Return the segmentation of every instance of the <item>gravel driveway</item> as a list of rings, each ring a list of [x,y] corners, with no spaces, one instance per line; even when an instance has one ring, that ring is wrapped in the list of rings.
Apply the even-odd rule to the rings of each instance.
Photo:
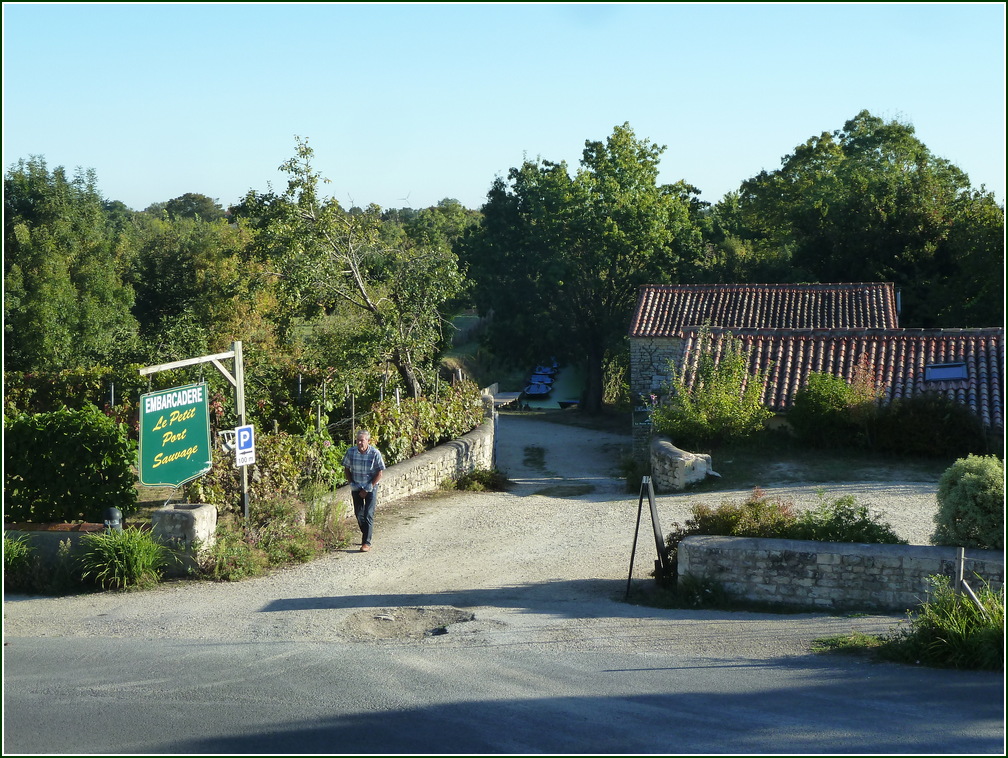
[[[234,583],[177,581],[147,592],[107,593],[59,598],[7,596],[4,603],[4,637],[62,636],[242,640],[425,640],[448,634],[459,644],[483,644],[500,639],[556,641],[592,647],[621,644],[629,638],[682,652],[760,657],[805,653],[812,638],[852,631],[876,632],[891,629],[899,617],[880,615],[848,617],[656,610],[624,603],[638,508],[638,495],[627,493],[616,469],[630,436],[547,422],[534,416],[501,414],[498,421],[497,462],[516,484],[509,493],[437,493],[379,507],[373,551],[365,555],[351,549],[263,578]],[[814,504],[821,486],[830,496],[851,493],[881,513],[912,544],[927,544],[935,502],[936,481],[893,481],[882,484],[766,485],[767,492],[788,497],[799,505]],[[649,514],[645,506],[633,569],[633,586],[648,587],[655,557]],[[659,495],[659,514],[665,533],[672,521],[684,521],[696,495]],[[745,492],[718,492],[715,501],[745,496]]]

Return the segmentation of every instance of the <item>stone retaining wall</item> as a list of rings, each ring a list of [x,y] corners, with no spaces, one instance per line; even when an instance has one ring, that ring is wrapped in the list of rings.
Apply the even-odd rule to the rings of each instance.
[[[495,464],[495,436],[496,420],[492,395],[484,394],[483,398],[486,420],[479,427],[457,439],[446,442],[417,456],[388,467],[383,474],[378,487],[378,508],[385,504],[417,494],[438,489],[447,481],[455,480],[477,469],[491,469]],[[331,499],[349,504],[351,499],[350,489],[349,485],[336,489]],[[348,516],[353,517],[352,509],[348,509]]]
[[[917,606],[927,597],[930,575],[944,575],[954,580],[958,548],[898,545],[831,543],[810,541],[693,535],[682,540],[677,551],[679,576],[692,576],[717,581],[726,591],[741,599],[802,607],[903,611]],[[1004,582],[1004,552],[966,549],[964,577],[975,591],[983,584],[978,575],[994,589],[1000,589]]]

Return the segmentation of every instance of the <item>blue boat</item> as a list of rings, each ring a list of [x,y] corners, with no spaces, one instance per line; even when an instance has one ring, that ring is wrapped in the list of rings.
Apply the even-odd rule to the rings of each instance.
[[[548,396],[552,389],[551,385],[540,383],[533,383],[526,386],[524,391],[525,396],[529,398],[540,398]]]

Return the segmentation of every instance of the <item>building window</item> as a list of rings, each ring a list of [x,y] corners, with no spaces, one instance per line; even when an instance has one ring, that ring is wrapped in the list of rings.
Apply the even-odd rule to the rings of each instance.
[[[968,378],[966,362],[955,362],[953,363],[947,363],[933,364],[925,367],[925,381],[933,381],[962,380]]]

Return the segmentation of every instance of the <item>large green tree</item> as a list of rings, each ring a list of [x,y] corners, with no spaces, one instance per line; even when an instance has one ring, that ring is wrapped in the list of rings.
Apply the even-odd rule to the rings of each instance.
[[[55,370],[121,360],[125,347],[134,344],[138,326],[131,312],[134,294],[122,277],[131,263],[132,252],[120,229],[109,224],[93,171],[79,171],[70,179],[62,167],[49,170],[43,157],[36,156],[11,166],[4,179],[4,352],[5,370],[26,371]]]
[[[783,159],[780,170],[764,172],[742,183],[738,205],[746,232],[754,248],[773,248],[791,264],[791,281],[893,281],[902,292],[904,326],[989,326],[1002,305],[1002,290],[989,281],[1003,272],[1003,244],[995,244],[1003,235],[1003,212],[989,192],[972,190],[967,175],[947,160],[934,156],[916,136],[913,126],[895,121],[885,122],[864,110],[838,130],[811,138]]]
[[[496,348],[528,362],[553,355],[585,365],[587,381],[585,409],[599,410],[603,396],[603,367],[606,355],[625,348],[624,338],[640,284],[677,281],[683,267],[699,254],[702,242],[697,220],[696,189],[682,182],[670,186],[658,184],[659,159],[665,148],[637,138],[628,123],[617,127],[605,141],[586,141],[579,170],[571,177],[565,163],[527,161],[493,183],[483,209],[483,223],[465,238],[462,255],[476,284],[475,298],[482,312],[493,314],[488,333]]]
[[[189,192],[168,201],[164,204],[164,210],[171,218],[181,218],[198,219],[209,222],[225,218],[225,211],[216,200],[202,194]]]
[[[275,280],[265,275],[263,264],[252,259],[250,251],[253,235],[244,223],[230,224],[222,220],[211,222],[195,217],[165,215],[153,218],[143,214],[135,227],[137,255],[132,277],[136,295],[135,313],[144,339],[146,360],[167,360],[173,354],[224,350],[236,339],[268,349],[276,346],[271,322],[276,305]]]
[[[446,320],[445,305],[457,295],[464,282],[456,257],[444,244],[418,244],[384,225],[380,207],[344,210],[335,199],[320,194],[320,184],[325,181],[312,165],[313,151],[306,140],[298,139],[296,155],[279,168],[289,176],[287,189],[282,195],[248,193],[236,215],[253,218],[261,228],[258,238],[260,252],[273,264],[293,324],[297,317],[308,319],[322,315],[353,316],[364,325],[357,332],[356,355],[368,354],[373,367],[391,364],[408,396],[415,397],[422,393],[426,375],[431,375]]]

